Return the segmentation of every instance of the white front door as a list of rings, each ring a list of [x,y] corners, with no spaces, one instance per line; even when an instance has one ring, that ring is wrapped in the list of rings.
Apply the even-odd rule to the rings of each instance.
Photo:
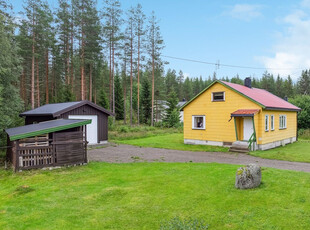
[[[254,133],[253,124],[252,118],[250,117],[244,117],[243,120],[243,140],[244,140],[248,141],[253,133]]]
[[[90,145],[91,144],[97,144],[98,142],[98,132],[97,119],[97,115],[69,115],[68,118],[71,119],[85,119],[92,120],[92,122],[86,126],[86,138]]]

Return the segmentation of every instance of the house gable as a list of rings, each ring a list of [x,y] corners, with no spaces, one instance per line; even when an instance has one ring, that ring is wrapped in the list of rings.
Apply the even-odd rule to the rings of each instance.
[[[187,106],[194,101],[202,94],[208,90],[213,86],[216,84],[219,84],[232,91],[233,91],[238,94],[249,100],[263,108],[265,108],[265,106],[258,102],[247,96],[235,89],[222,82],[222,81],[217,80],[213,82],[207,87],[194,97],[186,103],[180,108],[181,111]]]
[[[224,85],[219,82],[214,82],[214,83],[197,96],[183,108],[184,112],[184,139],[204,140],[208,140],[224,142],[232,142],[236,140],[234,122],[231,118],[231,113],[239,109],[255,109],[261,111],[263,107],[250,100]],[[192,117],[197,115],[205,116],[206,130],[194,130],[192,127]],[[225,92],[225,100],[219,101],[212,101],[212,95],[215,92]],[[258,118],[255,121],[255,127],[258,127]],[[256,116],[260,116],[258,113]]]

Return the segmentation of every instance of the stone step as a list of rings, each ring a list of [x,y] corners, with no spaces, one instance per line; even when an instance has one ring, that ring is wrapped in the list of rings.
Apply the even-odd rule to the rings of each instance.
[[[247,148],[242,148],[232,147],[228,150],[231,152],[247,153],[249,152],[249,149]]]

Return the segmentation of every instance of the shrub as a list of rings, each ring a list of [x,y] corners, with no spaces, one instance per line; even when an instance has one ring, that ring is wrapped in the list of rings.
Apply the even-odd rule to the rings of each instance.
[[[289,102],[301,108],[302,109],[298,114],[298,128],[301,128],[305,129],[310,128],[310,96],[308,95],[299,95],[294,98],[290,99]]]
[[[119,130],[120,132],[124,133],[128,133],[129,132],[129,128],[126,126],[121,126]]]
[[[161,226],[160,227],[161,230],[203,230],[208,229],[208,225],[202,220],[198,219],[194,219],[190,218],[182,219],[180,217],[176,217],[168,221],[162,222]]]
[[[299,129],[298,132],[298,137],[302,139],[310,139],[310,129]]]

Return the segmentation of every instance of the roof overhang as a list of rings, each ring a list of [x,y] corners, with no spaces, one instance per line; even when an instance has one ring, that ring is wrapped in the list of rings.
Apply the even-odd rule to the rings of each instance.
[[[260,110],[258,109],[239,109],[241,110],[237,110],[232,113],[231,112],[231,117],[252,117],[256,114],[259,113]]]
[[[273,107],[265,107],[264,110],[269,110],[284,111],[291,111],[298,112],[302,110],[300,108],[298,109],[283,108]]]
[[[57,111],[53,113],[39,113],[31,112],[34,110],[29,110],[18,115],[21,117],[28,117],[47,116],[51,116],[54,118],[60,117],[61,115],[62,114],[77,108],[82,106],[84,105],[88,105],[108,115],[109,116],[115,116],[115,113],[112,112],[94,103],[87,100],[84,100],[77,103],[61,110]],[[56,104],[58,104],[57,102]]]
[[[25,138],[32,137],[44,134],[55,132],[78,127],[89,124],[93,121],[91,120],[77,120],[69,119],[69,120],[67,124],[63,123],[59,124],[59,120],[55,120],[37,123],[38,124],[34,124],[7,129],[5,130],[8,134],[9,135],[9,139],[12,141]],[[67,120],[65,119],[61,119],[62,121]],[[48,124],[50,125],[45,125]]]

